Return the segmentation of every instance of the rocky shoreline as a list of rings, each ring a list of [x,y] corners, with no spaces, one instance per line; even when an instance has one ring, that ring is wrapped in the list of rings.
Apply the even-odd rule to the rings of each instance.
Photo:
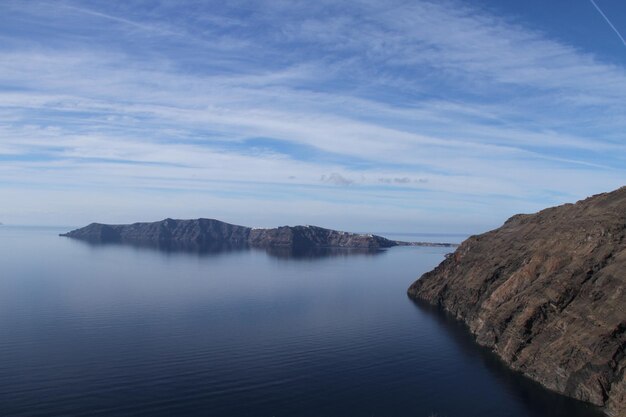
[[[425,274],[408,288],[408,295],[440,307],[466,323],[478,343],[489,347],[509,366],[554,391],[603,407],[607,415],[617,417],[626,415],[626,186],[613,192],[596,195],[580,202],[547,209],[535,214],[514,216],[498,229],[467,239],[434,270]]]

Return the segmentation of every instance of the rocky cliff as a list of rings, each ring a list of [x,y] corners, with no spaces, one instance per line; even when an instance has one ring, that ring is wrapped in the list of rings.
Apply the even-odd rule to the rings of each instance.
[[[438,305],[465,322],[480,344],[491,347],[509,366],[553,390],[604,407],[609,416],[626,417],[626,186],[613,192],[597,195],[576,203],[547,209],[535,214],[514,216],[498,229],[467,239],[434,270],[425,274],[408,289],[408,295]]]
[[[166,219],[158,222],[140,223],[135,223],[127,225],[110,225],[94,223],[61,235],[73,238],[97,242],[154,243],[167,243],[220,244],[243,245],[247,243],[251,228],[229,224],[218,220],[208,219],[182,220]]]
[[[249,241],[252,246],[261,247],[273,246],[304,247],[356,248],[361,249],[374,249],[398,246],[400,242],[389,240],[379,236],[368,234],[357,234],[344,232],[313,226],[296,226],[294,227],[285,226],[272,229],[252,229],[249,236]]]
[[[262,248],[281,247],[303,250],[317,248],[377,249],[409,244],[369,234],[359,234],[337,231],[314,226],[286,226],[269,229],[254,229],[247,227],[234,225],[211,219],[182,220],[166,219],[162,221],[147,223],[136,223],[128,225],[109,225],[94,223],[62,235],[93,242],[112,242],[146,244],[161,244],[173,246],[194,245],[227,245],[233,247],[249,246]],[[439,246],[452,246],[448,244],[431,244]]]

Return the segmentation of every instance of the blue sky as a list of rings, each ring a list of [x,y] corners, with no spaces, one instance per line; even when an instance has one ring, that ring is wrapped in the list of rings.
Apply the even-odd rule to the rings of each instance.
[[[626,31],[626,2],[618,0],[584,0],[550,1],[479,0],[475,1],[201,1],[4,1],[0,5],[0,216],[3,223],[80,225],[94,221],[118,223],[166,218],[211,217],[245,225],[315,224],[352,231],[438,232],[474,233],[498,226],[511,215],[575,200],[626,185],[626,45],[621,37]]]

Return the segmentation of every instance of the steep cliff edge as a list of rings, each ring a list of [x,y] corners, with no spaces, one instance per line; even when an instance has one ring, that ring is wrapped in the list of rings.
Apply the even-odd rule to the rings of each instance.
[[[597,195],[575,203],[547,209],[535,214],[514,216],[498,229],[467,239],[434,270],[425,274],[408,289],[408,295],[440,306],[465,322],[480,344],[491,347],[508,365],[549,388],[575,398],[605,407],[606,414],[626,417],[626,186],[613,192]]]
[[[111,225],[96,223],[60,235],[73,238],[95,242],[111,243],[115,242],[130,243],[162,243],[166,242],[173,243],[246,245],[251,229],[247,227],[230,224],[212,219],[176,220],[170,218],[156,222],[135,223],[126,225]]]
[[[257,247],[278,246],[309,247],[355,248],[360,249],[371,249],[386,248],[396,246],[403,243],[370,234],[357,234],[344,232],[313,226],[284,226],[272,229],[253,229],[250,234],[249,239],[250,244]]]

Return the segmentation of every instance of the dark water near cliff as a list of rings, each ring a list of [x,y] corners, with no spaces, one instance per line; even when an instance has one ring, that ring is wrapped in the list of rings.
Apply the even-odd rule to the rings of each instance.
[[[491,354],[476,346],[462,326],[429,308],[418,306],[407,298],[404,291],[415,277],[436,265],[450,249],[403,247],[374,255],[306,254],[295,258],[286,253],[270,254],[261,251],[206,253],[169,252],[124,246],[92,246],[56,236],[57,229],[0,227],[0,416],[174,415],[231,416],[431,416],[526,416],[577,417],[598,415],[592,408],[549,392],[507,370]]]

